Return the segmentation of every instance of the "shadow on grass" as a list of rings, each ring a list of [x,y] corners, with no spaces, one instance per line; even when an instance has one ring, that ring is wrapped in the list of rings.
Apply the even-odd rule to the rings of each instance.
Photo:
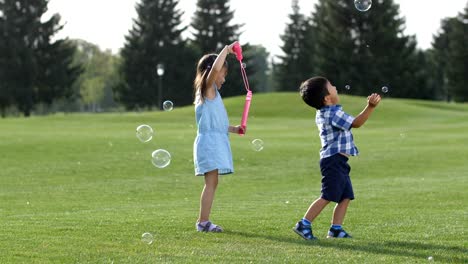
[[[439,245],[430,244],[418,242],[398,241],[371,241],[371,242],[355,239],[348,240],[328,239],[321,239],[313,241],[307,241],[296,235],[298,237],[289,237],[269,235],[264,235],[252,233],[236,231],[226,231],[223,233],[236,235],[251,238],[274,240],[279,242],[296,244],[306,246],[323,247],[334,248],[338,250],[348,250],[359,251],[376,254],[395,256],[415,257],[416,258],[427,259],[430,255],[426,253],[419,253],[414,251],[420,250],[429,251],[443,251],[445,256],[437,255],[432,255],[436,261],[441,262],[464,263],[468,263],[468,249],[464,247]],[[348,243],[352,241],[352,245]]]

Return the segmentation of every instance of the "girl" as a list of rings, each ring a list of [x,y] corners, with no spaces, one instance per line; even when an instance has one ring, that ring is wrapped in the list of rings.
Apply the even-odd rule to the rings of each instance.
[[[196,224],[197,231],[204,232],[221,232],[224,230],[219,226],[214,224],[209,221],[209,217],[218,181],[218,175],[228,174],[233,173],[233,164],[228,132],[235,133],[239,133],[241,126],[230,126],[226,110],[219,92],[218,91],[225,81],[228,66],[226,60],[228,54],[233,53],[232,47],[236,42],[230,45],[226,45],[218,55],[214,54],[206,54],[198,61],[196,77],[194,81],[195,112],[197,125],[197,135],[195,140],[193,153],[194,157],[195,176],[205,176],[205,183],[200,200],[200,208],[199,217]]]

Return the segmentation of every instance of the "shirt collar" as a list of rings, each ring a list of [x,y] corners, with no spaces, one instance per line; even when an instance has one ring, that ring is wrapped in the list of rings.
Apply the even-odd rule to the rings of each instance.
[[[327,105],[321,108],[319,111],[323,111],[336,110],[334,109],[338,110],[342,108],[342,106],[338,104],[336,105]]]

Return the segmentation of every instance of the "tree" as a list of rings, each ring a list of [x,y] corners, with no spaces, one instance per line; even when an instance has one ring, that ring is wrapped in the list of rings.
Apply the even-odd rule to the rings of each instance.
[[[468,3],[463,12],[456,17],[443,19],[441,23],[441,28],[438,34],[434,38],[433,44],[434,54],[434,59],[438,67],[439,77],[440,78],[438,84],[443,87],[446,92],[447,98],[450,102],[451,99],[461,102],[465,102],[468,101],[468,92],[466,88],[466,84],[468,81],[468,49],[467,45],[468,41]]]
[[[399,16],[399,7],[391,0],[374,1],[371,9],[366,12],[360,12],[354,8],[353,1],[341,0],[334,1],[320,0],[313,15],[313,24],[317,30],[315,50],[318,74],[328,76],[339,88],[349,84],[352,88],[350,92],[359,95],[367,95],[372,92],[378,92],[382,86],[390,86],[390,96],[420,98],[426,97],[424,90],[424,75],[413,75],[422,66],[417,64],[418,60],[415,37],[404,35],[405,20]]]
[[[224,45],[229,44],[239,39],[239,31],[242,25],[230,24],[234,16],[234,11],[230,11],[229,0],[197,0],[197,7],[191,25],[193,29],[194,41],[200,50],[202,54],[222,49]]]
[[[245,56],[249,58],[250,63],[248,67],[252,67],[256,70],[252,75],[248,76],[248,80],[255,85],[255,90],[259,92],[267,92],[272,90],[271,84],[270,84],[268,79],[268,75],[270,71],[269,67],[268,62],[269,53],[267,51],[264,46],[258,45],[253,45],[245,52]]]
[[[415,98],[430,100],[443,100],[444,94],[441,86],[436,85],[434,81],[435,76],[437,76],[437,68],[435,64],[433,59],[431,50],[427,50],[423,51],[421,50],[417,50],[416,64],[420,66],[413,73],[415,85],[418,89],[414,91],[420,93]]]
[[[298,4],[298,0],[292,0],[292,12],[289,16],[290,21],[287,25],[284,33],[281,37],[283,44],[281,48],[284,54],[277,57],[282,61],[276,65],[276,70],[275,75],[279,90],[286,91],[297,91],[302,81],[313,75],[314,71],[313,55],[314,51],[314,29],[310,21],[306,19],[304,15],[300,13],[300,8]]]
[[[2,80],[6,80],[5,72],[5,68],[0,68],[0,114],[2,117],[6,117],[6,109],[10,106],[12,102],[11,95],[11,91],[7,90],[8,86],[4,85]],[[0,67],[5,67],[6,63],[5,62],[6,53],[5,55],[6,47],[6,41],[0,41]],[[0,25],[5,25],[5,18],[3,10],[4,8],[4,3],[0,2]],[[6,36],[4,30],[0,28],[0,33],[1,31],[0,38],[3,40]]]
[[[119,70],[121,81],[114,88],[118,99],[129,109],[159,107],[163,101],[167,99],[176,100],[175,105],[182,105],[191,102],[192,83],[194,76],[194,66],[191,62],[196,60],[194,52],[180,36],[187,27],[180,27],[183,12],[177,10],[178,0],[143,0],[135,6],[138,16],[127,36],[124,47],[121,51],[122,63]],[[164,65],[164,75],[157,76],[157,64]]]
[[[196,10],[191,25],[193,32],[193,44],[199,52],[198,59],[204,54],[211,53],[218,53],[226,45],[230,44],[239,39],[240,34],[239,32],[242,25],[235,24],[231,23],[235,12],[230,10],[229,0],[198,0]],[[224,96],[240,95],[245,93],[244,86],[240,72],[240,65],[233,55],[228,57],[229,69],[229,73],[221,91]],[[247,43],[241,43],[243,51],[243,61],[247,67],[245,69],[248,76],[252,76],[256,73],[255,62],[251,61],[251,56],[249,50],[251,46]],[[256,90],[256,85],[255,80],[249,80],[251,89]]]
[[[315,52],[314,56],[316,63],[316,70],[317,74],[327,77],[338,87],[344,87],[344,85],[349,83],[351,73],[349,70],[353,63],[351,59],[353,55],[355,46],[351,35],[352,29],[352,20],[353,6],[347,4],[343,5],[342,1],[338,2],[320,0],[315,6],[315,11],[310,18],[314,26],[317,30],[314,48]]]
[[[119,61],[118,56],[112,54],[110,50],[102,51],[97,45],[81,40],[73,40],[77,48],[75,56],[75,61],[84,66],[84,71],[76,83],[76,85],[83,103],[88,109],[94,112],[99,111],[98,110],[117,106],[113,99],[112,87],[117,86],[117,69]]]
[[[453,99],[457,102],[468,102],[468,89],[465,87],[468,82],[468,8],[468,4],[464,14],[460,14],[456,19],[457,22],[454,25],[453,33],[450,37],[449,50],[449,66],[446,70],[449,85],[453,91]]]
[[[52,104],[53,100],[71,96],[73,83],[81,72],[80,66],[71,64],[75,47],[68,41],[63,39],[52,41],[52,37],[64,27],[60,23],[60,17],[57,13],[43,22],[42,17],[46,13],[48,1],[44,0],[33,1],[23,0],[15,1],[0,1],[0,35],[2,39],[0,46],[0,83],[2,83],[2,92],[0,98],[3,110],[7,104],[15,105],[25,116],[29,116],[36,103]]]

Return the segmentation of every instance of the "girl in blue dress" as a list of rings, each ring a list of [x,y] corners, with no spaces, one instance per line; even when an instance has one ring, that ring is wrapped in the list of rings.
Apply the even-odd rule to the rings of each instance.
[[[226,45],[219,54],[206,54],[198,61],[196,77],[194,81],[195,108],[195,112],[197,127],[197,135],[195,139],[193,152],[195,171],[195,176],[204,176],[205,183],[200,200],[200,210],[199,217],[196,224],[197,231],[204,232],[221,232],[224,230],[220,226],[213,224],[209,219],[209,217],[218,181],[218,175],[234,173],[231,149],[229,139],[229,133],[237,133],[241,130],[240,126],[230,126],[227,113],[220,95],[218,91],[224,83],[227,72],[227,65],[226,58],[228,54],[233,54],[232,47],[236,42],[230,45]]]

